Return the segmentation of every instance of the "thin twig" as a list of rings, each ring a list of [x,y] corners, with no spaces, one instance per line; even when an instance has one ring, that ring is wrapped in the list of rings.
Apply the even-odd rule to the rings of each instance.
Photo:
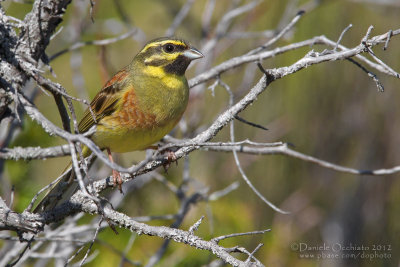
[[[389,66],[376,56],[374,52],[368,47],[366,47],[366,48],[368,52],[378,64],[382,66],[388,70],[389,72],[394,73],[397,78],[400,78],[400,74],[399,73],[395,71]]]
[[[271,202],[266,199],[256,188],[251,182],[247,176],[242,168],[239,160],[236,151],[232,151],[236,165],[243,179],[250,188],[260,199],[274,210],[283,214],[287,214],[289,213],[280,209]],[[229,107],[232,108],[233,104],[233,100],[234,96],[231,90],[228,85],[220,80],[219,79],[219,83],[225,88],[229,95]],[[230,125],[230,136],[231,142],[235,142],[234,126],[234,122],[235,121],[231,120]]]
[[[207,150],[216,151],[221,151],[230,152],[234,151],[244,153],[256,155],[273,155],[277,154],[284,155],[302,160],[304,161],[313,163],[325,168],[331,169],[335,171],[352,174],[359,175],[368,175],[377,176],[388,175],[400,172],[400,165],[395,166],[391,168],[383,169],[368,170],[364,169],[356,169],[343,166],[319,159],[302,153],[294,150],[290,149],[286,143],[281,146],[277,147],[269,147],[261,148],[242,146],[231,146],[223,147],[219,146],[213,147],[207,147]]]
[[[191,88],[199,84],[203,83],[220,76],[222,73],[242,65],[249,62],[258,62],[266,59],[271,58],[283,53],[303,47],[310,46],[317,44],[324,44],[332,47],[336,47],[336,42],[330,40],[324,36],[318,36],[311,39],[276,48],[272,50],[263,52],[253,55],[244,55],[232,58],[189,80],[189,85]],[[345,47],[341,45],[337,46],[343,51],[340,51],[316,58],[309,58],[307,64],[317,64],[326,61],[339,60],[355,56],[357,58],[368,64],[370,66],[386,74],[397,77],[397,74],[389,71],[377,64],[375,64],[361,55],[359,55],[365,51],[365,46],[362,44],[351,49]],[[371,47],[387,40],[388,33],[387,33],[370,38],[367,42]],[[400,29],[392,31],[392,36],[399,35],[400,33]],[[288,67],[285,67],[277,69],[276,73],[288,69]],[[296,64],[291,65],[296,71],[300,70]],[[281,78],[280,76],[275,78]]]
[[[130,249],[131,249],[133,245],[137,235],[134,233],[132,233],[123,252],[122,253],[121,261],[119,266],[122,267],[123,267],[125,262],[129,261],[132,265],[132,262],[128,259],[126,255],[128,254]]]
[[[70,120],[68,114],[68,113],[62,100],[62,99],[61,95],[53,91],[51,91],[54,97],[62,121],[64,130],[68,132],[71,132],[70,125]]]
[[[387,50],[389,44],[392,34],[393,31],[391,30],[389,30],[387,38],[385,44],[383,48],[383,50]]]
[[[267,232],[271,231],[271,229],[265,229],[267,230],[255,231],[240,233],[235,233],[221,236],[211,239],[212,242],[218,243],[222,240],[229,238],[237,237],[239,236],[254,235],[258,235],[263,234]]]
[[[370,35],[372,31],[374,28],[371,24],[371,27],[370,25],[364,37],[362,38],[361,43],[365,45],[370,37]]]
[[[261,242],[250,254],[245,262],[248,263],[252,262],[251,261],[251,259],[253,259],[257,261],[259,261],[253,256],[263,245]]]
[[[208,196],[208,201],[213,201],[217,200],[235,190],[239,187],[239,182],[237,181],[235,182],[234,182],[225,188],[221,190],[217,191],[216,191],[212,193]]]
[[[170,27],[166,30],[165,35],[166,36],[171,36],[175,34],[175,32],[179,26],[183,21],[189,12],[192,6],[196,0],[187,0],[175,17]]]
[[[6,267],[11,267],[16,265],[21,259],[24,255],[28,249],[29,247],[30,249],[31,244],[34,240],[34,236],[32,236],[30,240],[27,243],[24,248],[19,254],[17,258],[13,261],[7,264]]]
[[[342,32],[339,37],[334,48],[333,49],[334,52],[336,52],[338,47],[341,42],[342,38],[343,38],[345,33],[354,25],[350,24],[342,31]]]
[[[205,250],[212,251],[213,254],[222,259],[227,263],[231,264],[234,266],[245,266],[243,262],[235,258],[228,253],[227,249],[220,246],[210,241],[206,241],[201,238],[183,230],[163,227],[152,226],[137,222],[122,213],[116,211],[107,206],[104,210],[105,217],[122,226],[123,221],[123,227],[142,234],[149,234],[169,240],[173,240],[180,243],[184,243],[197,248]],[[75,195],[70,201],[79,201],[82,207],[83,211],[91,213],[99,213],[96,207],[90,200],[81,202],[81,195]],[[254,266],[263,266],[258,264],[254,264]],[[67,208],[64,206],[59,208],[62,209]]]
[[[258,53],[266,49],[275,43],[283,36],[294,27],[294,26],[300,19],[305,13],[305,11],[301,10],[296,15],[291,21],[291,22],[282,29],[275,37],[271,39],[267,42],[261,46],[248,52],[246,55],[253,55]]]
[[[348,58],[347,60],[359,67],[362,70],[366,73],[367,73],[368,76],[373,79],[373,80],[376,84],[379,93],[380,92],[384,92],[384,87],[382,83],[381,83],[376,75],[364,67],[359,63],[353,59],[352,58]]]
[[[249,121],[242,118],[237,115],[236,114],[235,119],[237,119],[239,121],[254,127],[257,128],[268,131],[268,128],[267,128],[263,126]]]
[[[76,254],[74,254],[65,262],[64,267],[67,267],[72,260],[83,250],[85,246],[83,245],[74,253]]]
[[[90,17],[93,24],[95,22],[93,16],[93,10],[95,3],[93,0],[89,0],[90,4]]]
[[[188,232],[194,234],[194,231],[195,233],[198,229],[204,218],[204,216],[200,216],[202,217],[194,224],[189,228]]]
[[[137,31],[136,27],[128,32],[116,37],[100,40],[95,40],[84,42],[79,42],[72,45],[68,48],[55,53],[55,54],[51,56],[49,60],[52,61],[58,57],[66,53],[74,50],[79,49],[85,46],[93,45],[98,46],[103,46],[111,44],[128,38],[133,35],[137,32]]]
[[[85,262],[93,246],[93,245],[97,238],[97,236],[101,227],[101,223],[102,223],[104,219],[103,216],[102,216],[98,224],[98,227],[97,227],[94,235],[89,247],[85,254],[85,255],[79,265],[81,267]]]
[[[39,195],[43,192],[49,188],[50,188],[55,184],[57,184],[60,180],[64,178],[65,174],[69,172],[71,170],[69,169],[68,169],[56,179],[49,184],[44,187],[37,192],[34,196],[25,210],[25,212],[31,212],[34,204],[36,201]]]

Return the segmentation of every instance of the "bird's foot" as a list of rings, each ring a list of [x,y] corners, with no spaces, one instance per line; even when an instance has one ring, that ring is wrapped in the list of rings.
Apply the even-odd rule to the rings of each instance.
[[[118,184],[118,188],[121,193],[123,193],[122,188],[122,183],[123,183],[120,172],[119,172],[115,170],[112,171],[113,177],[114,186],[117,186]]]
[[[167,172],[169,167],[170,167],[171,163],[175,161],[176,163],[176,165],[178,165],[177,156],[176,158],[175,152],[171,150],[167,150],[165,154],[165,160],[166,160],[163,164],[163,165],[165,172]]]

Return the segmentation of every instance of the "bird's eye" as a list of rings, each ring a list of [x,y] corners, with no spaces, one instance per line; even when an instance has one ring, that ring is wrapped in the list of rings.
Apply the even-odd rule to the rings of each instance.
[[[172,53],[175,49],[174,45],[172,44],[166,44],[164,47],[164,51],[168,53]]]

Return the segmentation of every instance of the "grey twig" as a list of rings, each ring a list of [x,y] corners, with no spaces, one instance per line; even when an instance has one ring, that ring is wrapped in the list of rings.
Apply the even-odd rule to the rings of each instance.
[[[265,229],[267,230],[255,231],[240,233],[235,233],[221,236],[211,239],[212,242],[218,243],[222,240],[229,238],[238,237],[238,236],[253,235],[258,235],[263,234],[270,231],[270,229]]]
[[[392,36],[392,30],[389,30],[387,38],[385,44],[383,48],[383,50],[387,50],[390,40]]]
[[[362,70],[371,78],[372,78],[374,82],[375,82],[379,92],[384,92],[384,87],[382,83],[379,80],[375,74],[371,72],[367,69],[364,67],[359,63],[353,59],[352,58],[348,58],[347,60],[359,67]]]
[[[49,121],[45,116],[38,111],[36,107],[32,104],[21,94],[17,95],[24,106],[24,108],[28,115],[35,121],[42,126],[45,131],[52,135],[57,135],[67,140],[74,142],[79,142],[89,147],[95,155],[111,168],[121,172],[125,172],[129,173],[131,170],[124,168],[119,165],[115,163],[110,161],[94,143],[89,139],[83,135],[79,134],[72,134],[62,130]]]
[[[289,31],[294,27],[294,26],[300,19],[305,13],[305,11],[300,10],[296,15],[291,21],[288,25],[287,25],[275,36],[267,42],[261,46],[253,50],[249,51],[246,55],[253,55],[258,53],[266,49],[275,43],[281,38]]]
[[[103,46],[111,44],[128,38],[135,34],[136,34],[137,30],[136,27],[128,32],[116,37],[100,40],[96,40],[84,42],[79,42],[72,45],[68,48],[55,53],[55,54],[50,57],[50,61],[52,61],[58,57],[68,52],[79,49],[85,46],[93,45],[98,46]]]
[[[202,198],[205,198],[199,193],[195,193],[190,196],[186,197],[186,196],[181,197],[182,200],[181,203],[180,209],[176,217],[176,218],[175,222],[170,225],[171,229],[174,229],[179,227],[182,223],[184,218],[188,212],[191,205],[194,204]],[[160,261],[161,257],[165,254],[167,248],[171,240],[170,239],[166,239],[161,246],[153,256],[151,257],[146,265],[146,267],[150,267],[155,265],[156,263]],[[189,233],[191,233],[189,228]]]
[[[190,232],[172,228],[152,226],[137,222],[124,214],[116,211],[107,206],[104,209],[104,214],[105,218],[123,227],[141,234],[151,235],[160,237],[164,239],[172,240],[177,242],[182,243],[204,250],[208,250],[218,257],[222,259],[227,263],[231,264],[234,266],[249,266],[248,265],[230,255],[227,249],[220,246],[210,241],[206,241]],[[71,208],[79,206],[82,211],[93,214],[94,213],[98,214],[98,210],[94,202],[86,198],[79,192],[72,197],[70,202],[63,205],[50,213],[54,213],[63,210],[67,212],[71,212]],[[256,263],[251,263],[250,266],[259,266],[263,266]]]
[[[282,145],[277,147],[266,147],[262,148],[243,146],[223,146],[207,147],[206,150],[217,151],[221,151],[230,152],[235,151],[243,153],[258,155],[273,155],[277,154],[284,155],[302,160],[308,162],[316,164],[320,166],[340,172],[348,173],[358,175],[371,175],[375,176],[388,175],[400,172],[400,165],[385,169],[368,170],[364,169],[356,169],[342,166],[310,156],[294,150],[290,149],[286,143]]]
[[[92,0],[89,0],[90,4],[90,16],[92,23],[94,23],[93,12],[93,8],[95,4],[96,3]]]
[[[203,36],[207,36],[209,33],[211,20],[215,7],[216,0],[208,0],[204,9],[202,16],[202,30]]]
[[[214,192],[209,195],[208,198],[209,201],[213,201],[217,200],[235,190],[239,187],[239,182],[237,181],[235,182],[234,182],[225,188],[221,190],[217,191]]]
[[[49,184],[44,187],[37,192],[34,196],[29,204],[25,210],[27,212],[31,212],[34,204],[36,201],[39,195],[46,190],[50,188],[55,184],[56,184],[64,177],[65,173],[67,173],[69,172],[69,168],[67,171],[62,174],[56,179]]]
[[[28,249],[29,247],[30,249],[31,244],[34,239],[34,236],[32,236],[28,241],[24,248],[19,254],[17,258],[13,261],[7,264],[6,267],[10,267],[14,266],[21,260],[25,253]]]
[[[88,249],[85,254],[85,255],[80,263],[79,267],[80,266],[82,266],[85,262],[93,246],[93,245],[97,238],[97,236],[101,227],[101,223],[102,223],[104,218],[102,216],[100,220],[99,219],[98,227],[96,229],[95,233]]]
[[[55,83],[44,77],[37,71],[23,66],[25,65],[21,63],[21,66],[28,75],[35,80],[40,87],[45,89],[49,91],[54,95],[62,95],[66,100],[71,99],[82,103],[89,106],[89,102],[86,100],[81,99],[71,96],[67,94],[65,88],[63,88],[60,84],[56,83]],[[59,107],[60,112],[64,112],[66,111],[60,110],[60,107]],[[72,104],[68,103],[69,107],[72,106],[70,105]]]
[[[341,43],[342,38],[343,38],[345,33],[354,25],[350,24],[342,31],[342,32],[339,37],[334,48],[333,49],[334,52],[336,52],[339,44]]]
[[[263,52],[253,55],[244,55],[232,58],[189,80],[190,88],[215,78],[227,71],[249,62],[258,62],[292,50],[307,46],[311,46],[317,44],[324,44],[332,47],[336,47],[336,42],[330,40],[324,36],[318,36],[311,39],[276,48],[272,50]],[[350,49],[349,49],[341,45],[338,46],[342,51],[319,57],[315,57],[314,59],[308,58],[311,64],[317,64],[325,61],[340,60],[346,58],[353,57],[353,56],[365,62],[369,65],[386,74],[397,77],[397,73],[391,72],[377,64],[375,64],[359,54],[365,53],[365,48],[363,44],[360,45]],[[376,36],[367,41],[370,47],[386,41],[388,33]],[[400,29],[392,31],[392,36],[399,35],[400,33]],[[276,70],[285,70],[288,68],[280,68]],[[298,67],[294,64],[292,67],[296,66],[295,69]]]
[[[175,17],[170,27],[166,30],[165,35],[166,36],[173,36],[176,30],[183,21],[189,12],[192,6],[196,0],[187,0]]]
[[[264,197],[256,188],[249,179],[242,168],[236,151],[232,151],[236,165],[243,179],[253,192],[265,203],[269,206],[276,211],[285,214],[289,213],[280,209],[271,202]],[[220,84],[225,88],[229,95],[229,107],[232,108],[233,104],[233,97],[234,97],[232,92],[228,85],[220,81]],[[230,134],[231,142],[235,142],[234,126],[234,122],[235,121],[231,120],[230,125]],[[268,78],[268,74],[265,75],[266,79],[266,85]]]
[[[67,267],[70,263],[84,248],[85,247],[83,243],[82,245],[69,259],[65,262],[64,267]]]
[[[379,65],[382,66],[390,72],[394,74],[397,78],[400,78],[400,74],[392,69],[392,68],[385,63],[376,56],[372,50],[368,47],[366,47],[366,48],[368,52]]]
[[[265,127],[261,125],[251,122],[246,120],[241,117],[237,116],[235,116],[235,120],[236,119],[241,122],[249,125],[253,127],[258,128],[263,130],[267,130],[265,131],[269,130]]]
[[[52,91],[55,101],[63,123],[63,127],[65,131],[70,132],[71,132],[70,126],[70,122],[69,118],[68,113],[62,99],[61,95],[56,93],[53,91]]]
[[[44,226],[43,222],[38,215],[34,215],[26,213],[20,214],[11,210],[5,203],[1,197],[0,199],[0,230],[11,230],[19,232],[29,232],[36,233],[42,230]]]
[[[359,54],[358,53],[355,57],[365,63],[369,66],[385,74],[396,77],[397,79],[397,73],[389,71],[385,68],[382,66],[374,62]],[[386,41],[389,35],[393,35],[395,33],[400,34],[400,29],[393,31],[392,30],[387,33],[378,36],[372,37],[370,41],[366,42],[370,45],[368,46],[373,46]],[[335,43],[324,36],[322,36],[321,39],[322,42],[327,45],[333,47],[335,46]],[[348,50],[348,48],[344,46],[340,45],[338,47],[343,50]],[[364,50],[364,44],[362,44],[363,51]]]
[[[172,182],[165,178],[166,177],[156,172],[153,172],[152,175],[154,178],[155,179],[165,185],[169,190],[175,194],[178,192],[178,189]]]
[[[84,193],[83,194],[90,198],[95,202],[99,202],[99,200],[94,196],[90,195],[86,189],[81,172],[79,165],[79,161],[78,160],[76,151],[74,143],[70,142],[69,143],[69,144],[71,152],[71,157],[72,167],[76,176],[79,186],[80,190]]]
[[[367,45],[367,42],[370,36],[372,31],[374,28],[371,24],[371,27],[370,25],[364,37],[362,38],[361,43],[365,45],[366,43]]]
[[[253,256],[263,245],[261,242],[250,254],[245,262],[248,263],[252,262],[251,261],[251,259],[253,259],[257,261],[258,263],[258,260]]]
[[[386,48],[391,37],[400,34],[399,29],[371,38],[371,27],[359,45],[349,49],[339,44],[344,32],[336,43],[323,36],[319,36],[297,43],[276,48],[270,51],[260,51],[252,55],[244,55],[232,58],[215,67],[208,69],[190,81],[190,87],[215,79],[230,93],[230,106],[207,128],[192,138],[183,142],[187,144],[172,144],[178,148],[175,154],[177,159],[184,157],[196,150],[203,149],[219,151],[228,151],[234,154],[235,160],[244,178],[245,176],[238,159],[238,153],[261,154],[281,154],[317,164],[334,170],[357,174],[383,175],[400,171],[400,166],[388,169],[369,171],[362,171],[333,164],[301,153],[288,148],[287,144],[258,144],[250,141],[234,142],[233,122],[240,112],[245,109],[263,93],[271,82],[301,70],[309,66],[323,62],[354,58],[383,73],[400,78],[399,74],[390,68],[372,53],[372,47],[384,43]],[[75,170],[79,175],[79,163],[75,149],[78,143],[85,145],[109,167],[124,173],[124,181],[130,180],[141,174],[149,172],[166,163],[159,150],[151,157],[130,168],[124,168],[109,161],[99,148],[85,135],[69,133],[67,112],[61,101],[61,96],[66,98],[72,117],[75,129],[77,125],[71,102],[74,98],[70,97],[61,86],[43,77],[38,60],[46,61],[45,49],[59,24],[70,0],[50,0],[46,1],[36,0],[30,13],[21,21],[2,16],[4,12],[0,6],[1,33],[6,32],[12,53],[2,55],[0,66],[5,73],[0,80],[1,89],[5,91],[8,97],[14,97],[15,104],[23,107],[27,114],[43,128],[47,133],[61,137],[69,143],[66,151],[64,146],[48,150],[40,148],[35,152],[32,148],[1,150],[0,158],[37,158],[71,153]],[[74,194],[71,199],[60,206],[40,214],[32,214],[26,211],[19,214],[11,210],[0,202],[0,228],[20,232],[37,232],[42,230],[45,223],[56,222],[78,212],[103,215],[106,220],[140,234],[158,236],[166,240],[171,240],[209,251],[226,262],[236,266],[262,266],[259,262],[241,261],[232,256],[232,251],[245,253],[252,259],[259,246],[251,253],[242,247],[225,248],[213,242],[204,240],[193,233],[200,222],[196,223],[188,232],[173,228],[180,226],[191,205],[201,200],[208,200],[222,196],[236,187],[235,183],[223,190],[208,195],[206,190],[200,190],[189,196],[183,186],[190,183],[188,159],[184,167],[184,182],[178,187],[170,184],[166,185],[177,195],[181,202],[179,213],[175,215],[166,215],[157,217],[175,219],[171,227],[155,227],[140,223],[108,206],[101,210],[96,198],[90,197],[113,185],[111,179],[104,179],[90,183],[86,190],[83,184],[82,177],[78,177],[81,189]],[[252,88],[236,104],[233,100],[233,94],[228,85],[218,80],[224,72],[250,62],[258,62],[301,47],[321,44],[334,48],[334,52],[327,54],[314,52],[308,54],[290,66],[264,70],[264,74]],[[47,119],[23,93],[22,88],[30,77],[34,79],[38,85],[55,94],[64,125],[64,130],[57,127]],[[240,1],[233,1],[234,5],[217,23],[215,35],[210,37],[211,42],[206,42],[206,48],[213,49],[221,38],[228,36],[228,30],[236,17],[253,9],[260,2],[252,1],[242,6],[236,7]],[[38,240],[32,251],[37,251],[46,240],[54,240],[55,233],[82,233],[91,229],[96,229],[94,241],[100,228],[92,223],[88,226],[76,225],[79,214],[55,230],[51,229],[45,231],[48,239]],[[231,121],[231,142],[208,142],[213,138]],[[274,43],[293,27],[298,14],[275,38],[271,39],[267,45]],[[60,246],[56,243],[54,247],[43,253],[30,254],[33,258],[53,258],[52,249]],[[13,251],[15,259],[22,250],[21,257],[26,258],[31,251],[25,249],[18,244]],[[164,242],[163,246],[158,250],[155,258],[157,263],[157,254],[162,256],[169,242]],[[187,13],[182,7],[182,13],[176,18],[178,26]],[[370,53],[375,62],[366,59],[361,53]],[[80,43],[67,50],[76,49],[89,43]],[[205,17],[205,24],[210,25],[211,14]],[[210,9],[214,11],[215,1],[209,0]],[[56,254],[68,258],[63,251]],[[0,114],[6,112],[2,104]],[[95,41],[88,44],[104,45]],[[83,261],[88,260],[89,249]],[[20,29],[18,36],[13,27]],[[188,0],[187,5],[195,1]],[[149,216],[145,219],[158,218]]]
[[[151,216],[147,216],[133,217],[134,220],[140,222],[146,222],[154,220],[170,220],[177,219],[178,215],[176,214],[168,214],[166,215],[161,215]]]
[[[321,63],[326,61],[339,60],[359,55],[364,51],[364,46],[362,44],[351,49],[347,49],[339,52],[313,57],[307,55],[290,66],[267,70],[268,75],[262,77],[254,87],[238,102],[219,116],[209,127],[209,128],[199,134],[190,141],[193,143],[203,143],[209,140],[213,137],[228,123],[239,113],[249,105],[254,102],[258,95],[262,93],[268,85],[269,83],[293,73],[297,72],[308,66]],[[190,81],[192,85],[205,81],[220,74],[221,72],[233,67],[237,66],[238,62],[241,63],[254,56],[258,57],[272,51],[268,51],[257,55],[249,56],[243,61],[231,59],[210,70],[204,75],[200,75]],[[142,168],[136,172],[130,172],[133,174],[129,177],[134,177],[138,175],[154,169],[162,164],[162,161],[158,160],[153,161],[147,160],[142,162]],[[184,147],[175,152],[176,157],[178,159],[197,149],[194,145],[188,147]],[[368,42],[372,45],[378,44],[388,36],[385,34],[371,38]],[[312,42],[324,41],[325,39],[321,37],[314,38]],[[393,32],[393,34],[400,34],[400,29]],[[108,186],[105,182],[103,186],[107,187]],[[302,42],[299,46],[305,45]],[[389,171],[397,171],[397,169]],[[333,46],[336,44],[333,41]],[[359,173],[357,170],[355,173]]]
[[[120,263],[120,267],[123,267],[125,262],[129,262],[133,265],[137,265],[137,263],[134,263],[128,259],[126,255],[128,254],[130,249],[131,249],[133,245],[137,235],[134,233],[132,233],[124,250],[122,255]],[[138,265],[141,266],[141,265],[142,264]]]
[[[202,217],[194,224],[189,228],[188,232],[192,234],[194,234],[195,231],[197,231],[204,218],[204,216],[200,216]]]
[[[225,13],[222,17],[218,22],[215,28],[214,37],[210,39],[203,45],[202,49],[201,49],[204,54],[207,54],[214,49],[217,44],[218,40],[222,38],[228,33],[228,29],[233,19],[255,8],[262,1],[256,0],[254,0],[247,4],[237,7],[232,8],[232,9]],[[205,66],[207,62],[203,63]],[[208,58],[208,61],[212,59]]]

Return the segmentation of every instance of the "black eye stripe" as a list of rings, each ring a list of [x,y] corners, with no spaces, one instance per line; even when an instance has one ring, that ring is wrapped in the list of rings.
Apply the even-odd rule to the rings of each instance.
[[[163,45],[162,46],[163,50],[167,52],[183,51],[188,48],[187,47],[187,46],[179,44],[168,43]]]
[[[183,51],[183,50],[187,49],[187,47],[183,45],[175,45],[175,49],[179,51]]]

